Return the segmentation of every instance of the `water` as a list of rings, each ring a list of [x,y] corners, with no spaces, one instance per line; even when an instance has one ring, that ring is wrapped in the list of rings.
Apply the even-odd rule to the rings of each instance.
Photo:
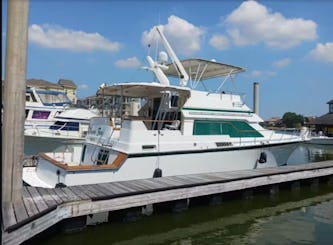
[[[333,187],[325,183],[320,183],[318,188],[304,187],[298,192],[287,190],[280,190],[279,195],[272,197],[266,194],[256,195],[253,199],[243,200],[228,200],[217,206],[194,206],[185,212],[176,214],[168,212],[145,217],[138,221],[133,223],[117,222],[105,224],[93,227],[89,227],[82,232],[71,234],[65,234],[59,233],[32,241],[29,244],[68,245],[78,244],[85,245],[92,244],[96,245],[113,244],[121,245],[134,244],[186,245],[207,244],[307,244],[333,244]],[[301,145],[292,155],[289,160],[289,164],[294,164],[311,161],[333,160],[333,146],[327,147],[311,145]]]

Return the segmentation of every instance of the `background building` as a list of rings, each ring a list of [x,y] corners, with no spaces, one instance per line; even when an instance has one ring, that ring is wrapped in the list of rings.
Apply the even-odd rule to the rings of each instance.
[[[59,79],[58,83],[54,83],[41,79],[28,79],[26,85],[28,87],[35,87],[36,89],[40,89],[51,90],[60,91],[66,93],[66,94],[71,101],[72,103],[76,104],[77,102],[77,87],[73,81],[64,79]]]
[[[329,107],[328,113],[316,118],[313,123],[315,125],[316,131],[317,132],[321,132],[325,135],[332,137],[333,137],[333,100],[330,101],[326,103],[330,106]]]

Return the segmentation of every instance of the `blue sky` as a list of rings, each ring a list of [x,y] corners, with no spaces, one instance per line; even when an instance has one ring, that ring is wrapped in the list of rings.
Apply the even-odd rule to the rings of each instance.
[[[326,0],[318,1],[312,0],[278,1],[226,1],[182,0],[133,1],[79,0],[67,1],[55,0],[51,1],[30,0],[27,77],[57,82],[60,78],[73,80],[78,85],[78,98],[94,95],[100,84],[131,81],[153,81],[153,76],[139,67],[147,65],[145,58],[149,52],[153,57],[156,50],[147,48],[153,25],[160,25],[179,58],[201,57],[246,68],[246,72],[238,75],[233,84],[227,84],[226,89],[233,89],[246,93],[245,102],[252,108],[252,88],[254,80],[260,83],[260,115],[265,119],[274,116],[281,116],[289,110],[306,116],[319,116],[328,112],[327,102],[333,98],[333,33],[331,25],[333,21],[333,1]],[[7,1],[2,1],[3,6],[2,23],[2,64],[4,64]],[[213,84],[208,82],[210,89],[214,89]]]

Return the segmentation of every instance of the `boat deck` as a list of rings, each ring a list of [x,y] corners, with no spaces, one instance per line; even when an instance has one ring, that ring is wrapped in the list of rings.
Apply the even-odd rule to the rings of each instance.
[[[197,197],[204,196],[279,184],[287,182],[303,180],[329,176],[331,182],[333,175],[333,161],[321,162],[270,168],[225,172],[186,175],[156,178],[125,181],[108,183],[48,189],[46,188],[23,186],[22,201],[17,203],[4,203],[2,208],[3,220],[2,228],[3,244],[19,244],[29,239],[64,219],[92,214],[136,207],[140,207],[145,205],[192,198]]]

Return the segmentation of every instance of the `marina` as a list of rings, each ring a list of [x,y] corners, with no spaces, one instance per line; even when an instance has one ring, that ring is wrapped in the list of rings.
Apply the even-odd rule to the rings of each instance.
[[[140,28],[135,21],[129,28],[124,21],[122,30],[132,30],[122,37],[113,35],[120,40],[128,39],[130,33],[132,44],[109,40],[98,32],[88,33],[82,19],[82,30],[68,29],[58,26],[35,23],[36,12],[29,17],[29,1],[5,1],[7,18],[5,68],[5,77],[2,81],[3,92],[2,109],[1,227],[1,245],[60,244],[95,244],[222,244],[279,244],[300,243],[333,244],[333,142],[333,100],[328,101],[329,112],[320,117],[304,117],[293,112],[286,112],[282,119],[274,118],[266,122],[259,112],[259,81],[273,80],[279,69],[281,76],[279,87],[289,81],[298,80],[296,76],[284,77],[281,68],[290,64],[297,68],[298,63],[286,58],[280,60],[267,50],[274,48],[286,49],[317,38],[315,21],[286,17],[255,1],[245,1],[225,18],[225,34],[214,34],[204,21],[200,27],[171,13],[166,24],[150,25],[151,20],[145,19]],[[298,96],[306,94],[307,82],[305,78],[302,86],[294,87],[292,83],[282,92],[267,83],[269,93],[265,92],[265,109],[271,114],[297,106]],[[56,75],[71,75],[80,85],[75,85],[74,80],[60,79],[56,85],[42,79],[27,79],[27,53],[30,48],[39,53],[39,47],[56,50],[57,63],[40,54],[43,63],[36,74],[54,76],[50,68],[61,69]],[[271,26],[285,27],[287,37],[295,33],[287,31],[301,26],[310,37],[286,41],[277,29],[268,37],[263,35],[261,40],[247,40],[245,33],[251,35],[251,20],[256,12],[263,22],[269,17]],[[239,91],[236,86],[235,79],[253,80],[253,107],[247,105],[245,94]],[[134,79],[116,82],[118,71],[139,68],[149,75],[149,80],[141,81],[146,76],[136,75]],[[259,41],[267,47],[258,49],[255,59],[248,60],[246,49],[238,48],[241,53],[215,52],[239,46],[256,46]],[[138,55],[139,29],[147,65],[143,67]],[[82,104],[77,102],[77,93],[83,89],[96,94],[81,100]],[[318,59],[317,49],[332,48],[331,44],[317,45],[307,56]],[[61,49],[75,51],[75,59],[69,59]],[[100,54],[122,52],[102,61]],[[234,58],[240,60],[241,66],[228,64]],[[101,6],[108,3],[102,2],[89,10],[99,9],[102,16]],[[273,70],[260,71],[255,67],[269,67]],[[275,94],[279,97],[277,108],[273,103]],[[288,94],[296,88],[297,92],[288,100]],[[118,29],[111,25],[108,30],[117,33]],[[133,58],[120,60],[125,53]],[[307,71],[307,65],[304,61],[301,71]],[[80,52],[88,52],[90,56],[82,57]],[[98,79],[101,85],[93,91]],[[116,5],[105,9],[113,12]],[[304,98],[303,103],[298,109],[306,107]],[[30,64],[40,60],[29,59]],[[316,109],[308,107],[312,114]],[[244,75],[246,65],[249,73]],[[82,10],[76,9],[74,16]]]

